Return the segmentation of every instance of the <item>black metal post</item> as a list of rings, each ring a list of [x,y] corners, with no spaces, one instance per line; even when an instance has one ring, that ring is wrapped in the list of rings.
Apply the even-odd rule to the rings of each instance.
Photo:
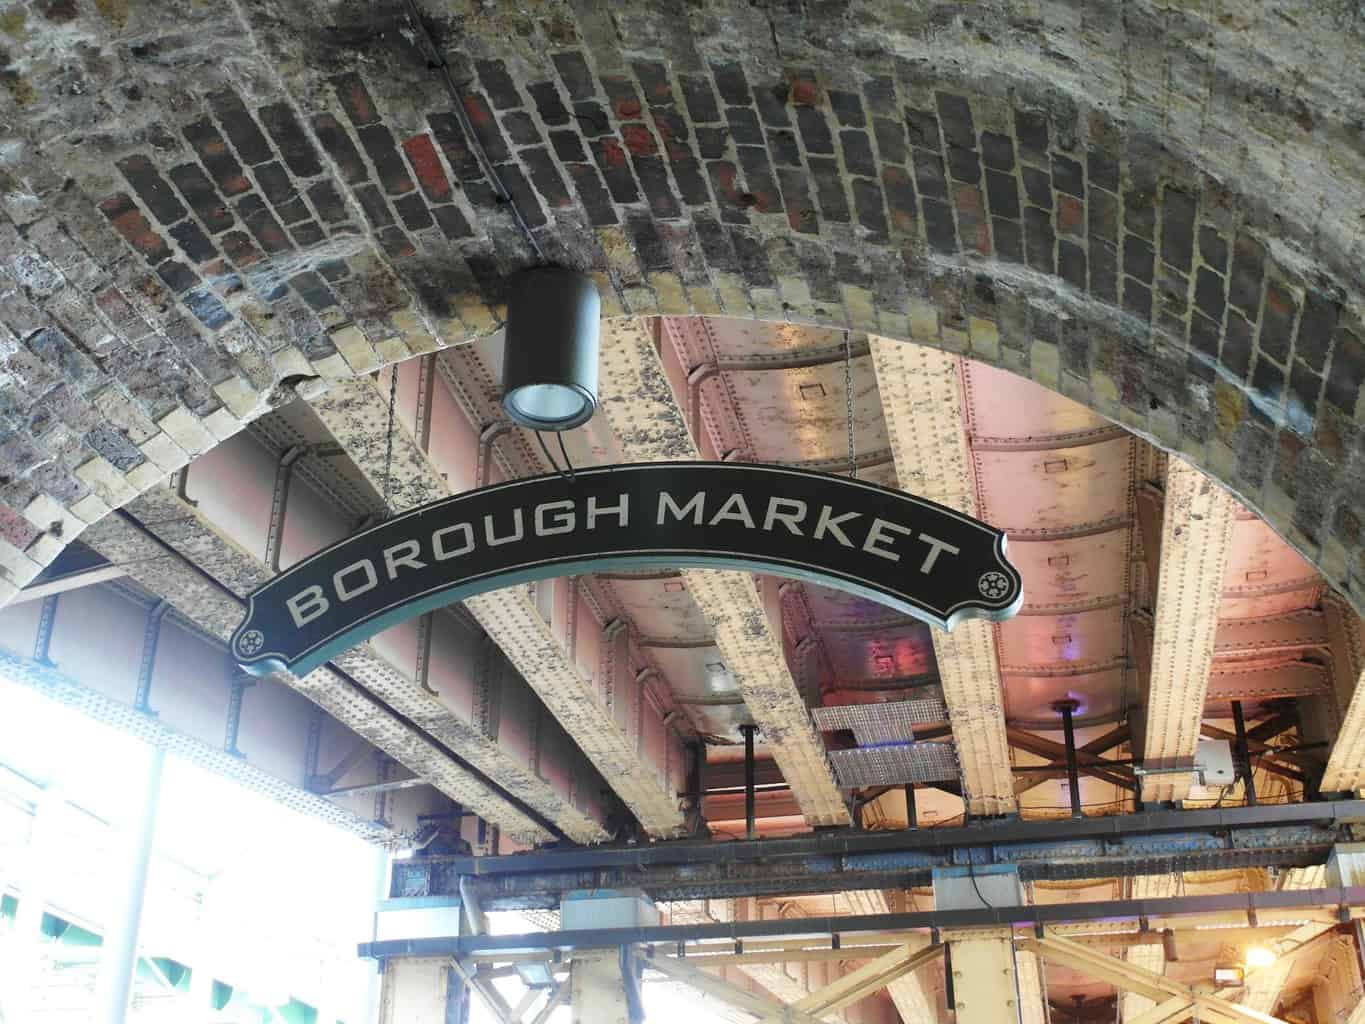
[[[1244,781],[1247,806],[1253,806],[1258,803],[1248,747],[1244,715],[1241,701],[1235,700],[1231,702],[1236,736],[1234,752],[1238,762],[1238,770]]]
[[[1078,703],[1068,700],[1058,702],[1054,706],[1062,715],[1066,755],[1067,774],[1072,818],[1083,818],[1079,785],[1079,773],[1074,731],[1073,715]]]
[[[745,742],[745,805],[746,839],[756,839],[755,811],[755,763],[754,740],[756,725],[749,724],[740,726]]]
[[[915,793],[915,783],[906,783],[904,787],[904,791],[907,810],[907,827],[910,829],[918,829],[916,800]]]

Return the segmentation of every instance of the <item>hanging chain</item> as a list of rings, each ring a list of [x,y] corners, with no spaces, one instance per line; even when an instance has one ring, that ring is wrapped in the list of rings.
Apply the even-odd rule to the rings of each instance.
[[[393,365],[390,371],[390,384],[388,402],[386,444],[383,485],[384,517],[388,517],[392,514],[391,499],[391,478],[397,385],[398,375],[397,366]]]
[[[854,431],[854,408],[851,367],[852,351],[851,334],[845,329],[844,333],[845,351],[844,370],[845,386],[848,457],[850,478],[857,479],[857,474]]]

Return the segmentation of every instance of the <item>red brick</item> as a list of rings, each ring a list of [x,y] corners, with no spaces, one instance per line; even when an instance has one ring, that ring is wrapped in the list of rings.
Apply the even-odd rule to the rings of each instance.
[[[438,203],[448,199],[451,193],[451,188],[430,135],[420,134],[405,141],[402,146],[423,190],[429,199]]]
[[[1079,236],[1083,233],[1084,209],[1082,202],[1078,199],[1064,194],[1058,194],[1058,230],[1064,234]]]
[[[100,207],[117,231],[153,264],[171,255],[165,242],[126,194],[119,193],[103,201]]]
[[[800,106],[818,106],[821,101],[821,91],[818,83],[812,74],[797,72],[789,72],[788,77],[790,88],[790,99],[793,105]]]
[[[643,123],[632,123],[621,126],[621,133],[623,141],[631,153],[637,156],[646,156],[655,154],[657,150],[657,145],[652,134]]]

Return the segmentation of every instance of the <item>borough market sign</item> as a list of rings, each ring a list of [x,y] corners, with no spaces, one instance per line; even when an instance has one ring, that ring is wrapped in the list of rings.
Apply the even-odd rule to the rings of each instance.
[[[380,523],[303,560],[252,593],[246,618],[232,637],[232,652],[243,669],[260,674],[284,668],[301,675],[388,627],[443,605],[512,584],[582,572],[649,567],[741,569],[803,579],[860,595],[947,630],[963,618],[1008,619],[1023,601],[1020,573],[1006,560],[1004,532],[930,501],[868,482],[780,466],[734,463],[680,462],[606,466],[497,484],[436,501]]]

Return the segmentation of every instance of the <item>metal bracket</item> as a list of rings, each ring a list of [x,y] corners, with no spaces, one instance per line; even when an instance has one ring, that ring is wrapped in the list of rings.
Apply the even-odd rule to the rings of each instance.
[[[244,754],[236,747],[239,733],[241,713],[245,690],[255,684],[256,678],[244,673],[238,673],[233,679],[229,702],[224,745],[225,751],[234,757],[245,758]]]
[[[42,600],[34,648],[34,660],[48,667],[54,667],[54,663],[50,658],[50,645],[55,625],[55,618],[60,594],[52,594]]]
[[[279,456],[272,495],[272,503],[267,532],[265,560],[273,574],[279,574],[283,533],[292,483],[294,464],[309,451],[309,445],[299,444],[287,449]]]
[[[170,609],[169,603],[161,599],[149,612],[145,628],[134,705],[135,710],[147,715],[156,715],[149,705],[150,692],[161,627],[165,616]]]

